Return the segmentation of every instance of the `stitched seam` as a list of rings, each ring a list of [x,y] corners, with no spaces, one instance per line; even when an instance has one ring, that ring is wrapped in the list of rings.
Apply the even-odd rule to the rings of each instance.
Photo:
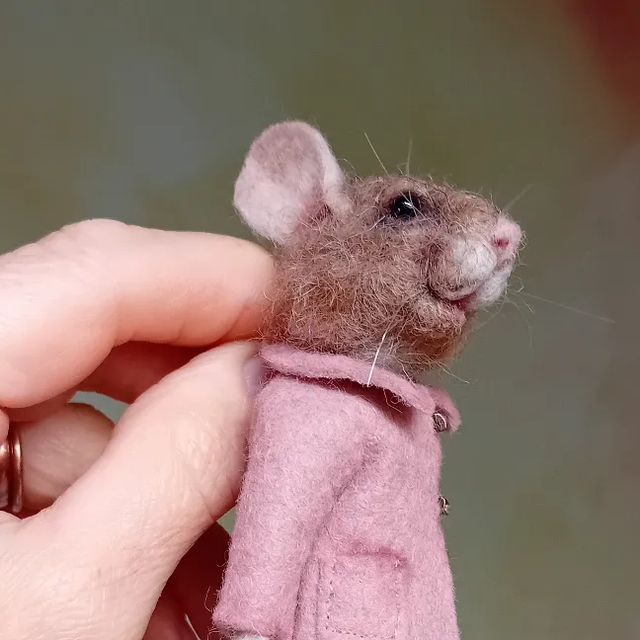
[[[335,594],[333,586],[333,579],[335,574],[337,562],[337,557],[333,563],[328,584],[329,590],[325,604],[326,612],[326,617],[325,630],[344,635],[353,636],[364,640],[368,639],[387,640],[396,640],[398,631],[400,615],[400,572],[397,567],[394,567],[395,578],[394,583],[395,619],[393,631],[392,635],[386,636],[378,634],[361,634],[351,631],[345,629],[341,629],[331,625],[331,616],[333,608],[333,602]]]

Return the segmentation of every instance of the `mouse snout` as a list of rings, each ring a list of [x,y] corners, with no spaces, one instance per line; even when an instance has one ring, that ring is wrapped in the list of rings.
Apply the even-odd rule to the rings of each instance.
[[[463,232],[452,235],[440,242],[435,252],[431,257],[428,278],[430,288],[439,298],[453,303],[465,309],[474,309],[486,306],[497,300],[506,287],[507,281],[513,267],[522,236],[519,226],[508,218],[500,216],[494,224],[485,231]]]
[[[493,272],[497,265],[498,258],[496,249],[480,236],[473,234],[466,234],[462,233],[454,235],[440,245],[437,255],[431,262],[430,281],[430,286],[441,297],[450,301],[456,301],[466,297],[473,293],[483,281],[487,279]]]
[[[497,253],[500,262],[514,258],[522,239],[522,233],[520,227],[514,222],[504,216],[500,216],[497,221],[493,230],[492,241]]]

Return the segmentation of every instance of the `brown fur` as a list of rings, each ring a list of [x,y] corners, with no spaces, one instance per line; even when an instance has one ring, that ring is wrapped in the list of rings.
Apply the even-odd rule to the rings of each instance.
[[[498,213],[492,204],[478,196],[443,185],[403,176],[391,176],[379,178],[352,178],[346,188],[347,204],[340,210],[329,211],[325,208],[313,212],[276,254],[276,279],[270,295],[270,309],[263,328],[264,339],[270,342],[285,343],[302,349],[344,354],[371,361],[377,357],[377,364],[413,376],[422,370],[449,357],[461,343],[468,325],[469,315],[462,306],[437,298],[430,286],[430,268],[442,252],[441,238],[463,230],[484,234],[495,223]],[[403,221],[384,215],[389,202],[408,190],[423,198],[425,215],[419,219]]]

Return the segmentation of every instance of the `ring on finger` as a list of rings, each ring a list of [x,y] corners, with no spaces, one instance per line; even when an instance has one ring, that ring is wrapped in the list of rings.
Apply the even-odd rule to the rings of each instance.
[[[10,427],[5,441],[0,444],[0,509],[16,514],[23,510],[23,471],[21,442],[18,431],[15,427]]]

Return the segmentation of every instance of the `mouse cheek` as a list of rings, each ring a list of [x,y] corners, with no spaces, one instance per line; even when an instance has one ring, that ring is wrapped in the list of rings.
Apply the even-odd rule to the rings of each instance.
[[[478,289],[470,300],[469,305],[469,310],[478,310],[491,305],[497,301],[503,294],[506,289],[510,272],[509,270],[503,270],[495,273],[486,281]]]
[[[435,251],[430,262],[429,275],[429,284],[433,291],[446,300],[455,301],[464,298],[475,291],[481,283],[488,279],[496,267],[497,261],[496,253],[482,238],[467,234],[457,234],[441,244],[440,248]]]

